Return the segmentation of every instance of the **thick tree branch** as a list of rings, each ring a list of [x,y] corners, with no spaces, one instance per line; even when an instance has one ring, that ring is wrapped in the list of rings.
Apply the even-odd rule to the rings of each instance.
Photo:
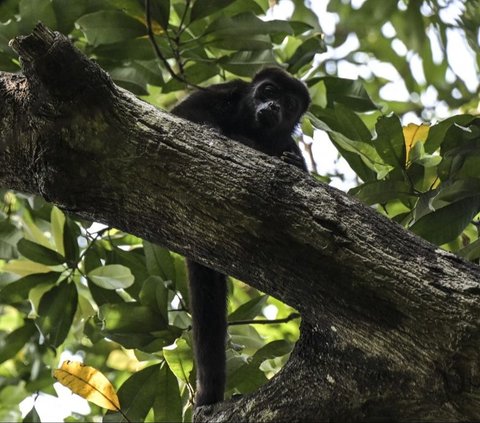
[[[9,188],[39,194],[63,208],[88,219],[103,222],[160,244],[241,279],[297,308],[303,316],[302,335],[290,360],[282,372],[256,394],[201,411],[203,421],[333,420],[337,419],[362,420],[393,416],[400,420],[464,420],[480,418],[480,275],[479,268],[422,240],[343,193],[317,182],[293,167],[219,136],[215,132],[157,110],[114,85],[105,73],[76,50],[66,38],[39,25],[30,36],[16,39],[12,44],[22,59],[24,75],[0,74],[0,184]]]

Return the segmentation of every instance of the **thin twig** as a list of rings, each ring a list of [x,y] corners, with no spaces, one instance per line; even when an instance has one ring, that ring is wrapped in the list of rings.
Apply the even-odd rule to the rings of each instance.
[[[299,313],[291,313],[290,315],[284,318],[280,319],[275,319],[271,320],[267,319],[257,320],[243,320],[228,322],[229,327],[230,326],[238,325],[253,324],[271,324],[286,323],[290,321],[301,317]]]
[[[155,39],[154,34],[152,27],[152,22],[150,4],[150,0],[145,0],[145,7],[147,30],[147,34],[152,45],[154,49],[155,53],[158,58],[163,64],[171,76],[173,78],[187,85],[199,89],[203,89],[200,87],[187,81],[184,77],[176,73],[168,62],[168,61],[162,53]]]

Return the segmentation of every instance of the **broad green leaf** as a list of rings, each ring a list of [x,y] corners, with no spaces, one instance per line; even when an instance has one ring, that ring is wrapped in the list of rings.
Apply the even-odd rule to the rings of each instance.
[[[173,258],[168,250],[146,241],[143,242],[147,268],[150,275],[157,275],[161,277],[165,281],[175,281],[175,268]]]
[[[9,260],[18,257],[18,254],[16,245],[18,241],[22,238],[22,232],[13,224],[8,220],[4,220],[0,222],[0,259],[4,259]]]
[[[192,8],[190,17],[190,21],[193,22],[196,20],[200,19],[220,10],[226,7],[230,4],[236,0],[196,0]]]
[[[228,375],[229,379],[228,385],[230,389],[234,387],[243,393],[251,392],[266,382],[266,378],[264,373],[259,368],[263,361],[282,356],[291,352],[292,344],[283,340],[278,340],[269,343],[258,350],[252,357],[251,361],[241,366]]]
[[[154,405],[157,389],[159,377],[159,371],[160,365],[158,364],[143,369],[129,377],[122,385],[118,391],[118,396],[121,406],[122,413],[127,417],[129,422],[143,422],[149,411]],[[103,418],[103,422],[120,423],[128,422],[121,413],[117,412],[108,411]]]
[[[147,306],[153,310],[161,314],[166,322],[168,321],[168,296],[169,292],[164,283],[163,279],[159,276],[154,275],[147,278],[144,282],[141,290],[139,296],[140,300],[142,304]]]
[[[13,331],[3,338],[0,338],[0,364],[7,360],[15,356],[25,345],[36,332],[36,328],[32,321],[26,319],[24,326],[21,327]]]
[[[294,74],[299,70],[305,65],[311,63],[315,55],[326,51],[326,47],[324,42],[320,35],[315,35],[302,43],[295,51],[293,55],[289,58],[288,63],[288,71]]]
[[[282,34],[282,37],[293,33],[292,29],[287,21],[274,20],[268,21],[264,21],[259,18],[253,13],[247,12],[232,17],[222,16],[210,24],[204,33],[214,38],[238,37],[247,36],[247,37],[256,34],[268,34],[266,35]]]
[[[329,77],[314,78],[308,81],[308,85],[311,86],[316,84],[321,81],[322,81],[326,88],[328,107],[333,107],[335,102],[344,104],[352,110],[361,112],[377,110],[377,106],[373,103],[363,85],[363,81],[327,76]]]
[[[52,285],[56,283],[61,274],[57,272],[49,272],[47,273],[34,274],[28,275],[5,286],[0,291],[0,303],[7,304],[12,304],[19,303],[28,299],[29,292],[33,287],[50,282]]]
[[[430,154],[436,151],[442,144],[445,139],[447,133],[452,126],[457,125],[464,126],[468,126],[472,121],[476,119],[474,116],[468,115],[456,115],[444,120],[436,125],[431,126],[428,135],[427,139],[425,142],[425,151]]]
[[[133,302],[129,303],[105,304],[100,307],[100,313],[104,320],[104,325],[103,330],[107,333],[148,333],[161,330],[166,328],[166,324],[161,315],[152,311],[149,307]]]
[[[63,234],[63,244],[66,258],[71,266],[76,266],[77,262],[79,258],[79,251],[78,238],[80,235],[80,229],[78,225],[72,219],[67,217],[64,223]]]
[[[41,423],[41,421],[40,416],[39,416],[35,406],[33,406],[31,410],[26,414],[22,422],[25,423]]]
[[[150,5],[151,9],[150,10],[152,18],[157,21],[164,30],[166,30],[168,26],[170,13],[170,0],[165,0],[157,1],[159,0],[150,1]]]
[[[51,225],[52,235],[55,242],[56,249],[61,255],[65,256],[65,253],[63,237],[64,237],[63,232],[66,219],[64,213],[60,209],[53,205],[51,212],[51,219],[50,217]]]
[[[20,23],[22,33],[27,33],[31,31],[36,24],[40,21],[50,28],[56,28],[57,24],[55,13],[50,0],[21,0],[19,3],[19,14],[21,18]]]
[[[153,408],[154,412],[154,422],[182,422],[182,403],[177,379],[165,361],[159,369],[159,376],[156,396]]]
[[[127,288],[133,284],[135,279],[129,268],[122,265],[112,264],[99,267],[89,272],[87,276],[94,283],[102,288],[114,290],[117,289],[123,289]]]
[[[435,244],[440,245],[444,244],[453,240],[460,235],[480,209],[480,198],[478,197],[467,198],[425,215],[411,226],[410,230],[425,239]]]
[[[228,316],[228,320],[231,321],[251,320],[260,314],[265,305],[265,304],[268,299],[268,295],[260,295],[252,299],[239,307]]]
[[[85,35],[89,43],[96,46],[103,44],[110,44],[127,40],[147,35],[146,34],[146,26],[141,22],[118,10],[104,10],[92,13],[83,16],[77,20],[76,24]]]
[[[456,252],[459,256],[463,257],[466,259],[471,261],[476,260],[480,257],[480,238],[470,244]]]
[[[371,181],[354,188],[349,191],[349,194],[353,195],[366,204],[370,205],[377,204],[383,204],[391,200],[406,196],[412,196],[411,189],[407,183],[403,181],[396,181],[382,180],[380,181]]]
[[[51,272],[51,268],[39,263],[33,262],[29,260],[23,259],[16,260],[11,260],[2,267],[2,272],[10,272],[18,275],[23,277],[31,274],[42,273],[47,273]]]
[[[178,338],[173,345],[163,348],[163,354],[167,362],[169,367],[176,377],[186,383],[188,383],[193,367],[193,354],[191,349],[184,338]]]
[[[22,221],[23,225],[22,229],[24,230],[25,234],[25,238],[31,241],[42,245],[47,248],[51,248],[51,243],[42,230],[40,230],[33,220],[30,212],[26,211],[26,212],[22,214]]]
[[[228,56],[223,56],[217,63],[224,69],[237,75],[242,76],[250,77],[259,69],[263,67],[276,64],[275,57],[271,49],[263,51],[240,51]]]
[[[258,350],[252,357],[251,364],[260,366],[265,360],[283,356],[290,353],[292,349],[293,345],[291,343],[284,340],[277,340],[269,343]]]
[[[115,290],[102,288],[96,284],[92,282],[88,277],[87,279],[89,288],[91,295],[95,302],[99,306],[109,303],[113,304],[118,303],[122,303],[125,301],[121,297]]]
[[[375,129],[376,129],[377,136],[374,142],[376,149],[385,162],[397,168],[404,168],[406,161],[406,149],[402,126],[401,125],[398,117],[394,115],[387,117],[380,117],[377,122]]]
[[[65,259],[62,255],[57,252],[50,249],[34,242],[28,240],[24,238],[20,240],[17,244],[18,251],[25,257],[34,262],[51,266],[59,265],[65,263]]]
[[[466,198],[476,197],[480,192],[480,179],[468,178],[455,181],[451,183],[444,184],[438,188],[435,195],[430,202],[430,207],[436,210]]]
[[[67,336],[72,324],[77,307],[78,301],[78,294],[74,283],[70,283],[67,281],[63,281],[59,285],[52,288],[42,296],[38,309],[39,317],[34,321],[45,338],[45,342],[50,345],[57,347],[62,344]]]

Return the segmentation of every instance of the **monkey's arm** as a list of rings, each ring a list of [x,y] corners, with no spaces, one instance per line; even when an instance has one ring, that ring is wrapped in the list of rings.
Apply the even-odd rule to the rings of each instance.
[[[301,151],[296,142],[295,142],[292,137],[291,141],[290,148],[282,152],[281,159],[287,163],[295,166],[308,173],[308,169],[304,158]]]

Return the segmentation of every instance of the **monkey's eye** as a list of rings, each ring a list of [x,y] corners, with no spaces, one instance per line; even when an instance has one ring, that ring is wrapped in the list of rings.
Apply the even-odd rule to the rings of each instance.
[[[274,97],[277,93],[277,89],[274,85],[270,84],[265,84],[263,87],[262,92],[263,96],[267,97],[268,98]]]
[[[297,100],[293,97],[287,97],[286,100],[286,108],[289,112],[293,112],[297,110],[298,106],[298,104]]]

